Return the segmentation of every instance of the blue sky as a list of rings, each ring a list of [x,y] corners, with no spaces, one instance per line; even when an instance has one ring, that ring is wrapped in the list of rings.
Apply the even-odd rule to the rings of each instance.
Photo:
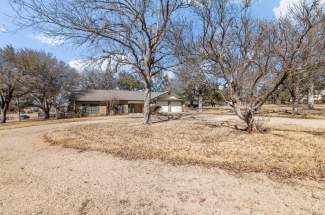
[[[66,42],[66,43],[60,38],[50,38],[46,35],[33,29],[27,29],[16,31],[17,27],[15,26],[14,21],[9,15],[13,15],[9,3],[5,0],[0,0],[0,48],[10,44],[17,48],[31,48],[48,52],[52,53],[58,58],[77,67],[81,59],[85,59],[87,56],[87,50],[82,50],[80,47],[79,49]],[[256,1],[252,9],[252,14],[258,17],[261,17],[271,19],[275,18],[275,13],[273,9],[278,7],[278,11],[289,2],[292,2],[296,0],[256,0]]]

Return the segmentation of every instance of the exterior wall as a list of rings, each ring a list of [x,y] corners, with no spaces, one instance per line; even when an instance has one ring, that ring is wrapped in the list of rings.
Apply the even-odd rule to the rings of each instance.
[[[93,114],[88,113],[84,113],[81,115],[90,116],[102,116],[112,114],[117,114],[138,113],[143,113],[143,107],[144,105],[142,101],[120,101],[117,103],[119,111],[116,113],[112,113],[113,110],[109,110],[109,102],[89,102],[75,101],[74,104],[74,109],[77,114],[83,105],[91,105],[98,106],[98,112]],[[157,101],[157,104],[161,106],[162,108],[160,112],[180,112],[184,111],[183,104],[181,101]]]
[[[74,109],[75,107],[75,112],[77,112],[78,113],[83,104],[84,105],[98,105],[99,110],[98,113],[91,114],[87,113],[83,113],[83,115],[90,116],[102,116],[107,115],[108,111],[107,103],[103,102],[82,102],[76,101],[75,104]]]
[[[98,107],[98,112],[95,114],[83,113],[83,115],[90,116],[102,116],[112,114],[125,114],[129,113],[129,105],[128,101],[119,101],[116,105],[118,106],[118,110],[120,111],[114,113],[113,110],[109,110],[110,106],[109,107],[109,102],[84,102],[76,101],[74,104],[74,108],[75,112],[79,112],[80,108],[84,105],[97,105]],[[136,103],[135,106],[135,111],[138,113],[142,113],[143,109],[143,103]]]
[[[108,108],[106,104],[102,104],[102,102],[99,106],[99,111],[98,115],[107,115],[108,111],[107,113]]]
[[[159,111],[160,112],[169,112],[169,105],[168,101],[158,101],[157,104],[161,107]]]
[[[128,106],[128,112],[131,113],[143,113],[143,108],[144,104],[142,103],[132,103],[134,102],[130,103],[129,101]]]
[[[181,101],[158,101],[157,104],[162,107],[161,108],[159,112],[167,113],[168,112],[176,113],[179,112],[183,112],[183,105]]]
[[[128,108],[128,104],[123,104],[123,113],[129,113]]]
[[[143,113],[143,110],[144,104],[135,104],[135,112],[138,113]]]
[[[170,102],[170,112],[177,113],[178,113],[183,111],[182,107],[182,103],[180,102]]]

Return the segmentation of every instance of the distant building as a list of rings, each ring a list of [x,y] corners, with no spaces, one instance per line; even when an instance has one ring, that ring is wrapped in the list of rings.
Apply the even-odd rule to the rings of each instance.
[[[317,92],[316,90],[316,93],[314,95],[314,100],[317,102],[321,103],[325,102],[325,90],[321,90]]]

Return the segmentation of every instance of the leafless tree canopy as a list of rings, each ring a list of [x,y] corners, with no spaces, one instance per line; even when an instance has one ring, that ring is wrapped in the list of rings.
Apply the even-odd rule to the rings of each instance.
[[[319,67],[324,64],[324,32],[314,33],[324,22],[324,13],[321,9],[318,2],[309,3],[306,1],[292,7],[289,16],[279,20],[278,22],[271,22],[256,20],[250,17],[248,12],[249,4],[245,3],[241,4],[230,1],[216,0],[218,1],[200,1],[194,5],[195,11],[200,18],[202,25],[202,33],[200,38],[202,46],[202,53],[206,59],[210,61],[214,67],[213,73],[220,77],[225,83],[228,101],[230,105],[238,116],[248,124],[248,131],[252,131],[256,129],[254,123],[254,113],[259,110],[273,92],[290,76],[312,70]],[[318,46],[317,53],[311,50]]]
[[[45,119],[49,118],[50,109],[54,108],[59,111],[68,101],[70,92],[79,83],[79,75],[67,65],[49,54],[28,49],[22,49],[16,50],[12,47],[8,46],[3,49],[0,49],[0,98],[1,122],[6,123],[6,115],[11,103],[14,98],[18,99],[24,96],[26,100],[30,100],[31,105],[36,106],[43,110]]]
[[[26,76],[26,72],[21,65],[19,65],[21,55],[13,47],[9,46],[2,49],[0,49],[0,105],[1,119],[1,123],[6,123],[6,114],[9,108],[9,106],[13,98],[19,94],[22,94],[21,88],[23,88],[22,82],[25,76]]]
[[[59,112],[64,103],[66,103],[72,90],[76,87],[79,81],[79,76],[76,72],[63,62],[58,60],[50,54],[42,52],[27,49],[23,51],[33,58],[27,62],[30,64],[26,67],[28,71],[28,78],[24,84],[28,90],[28,92],[34,102],[34,106],[38,107],[43,110],[45,119],[49,119],[50,113],[51,108],[55,108]]]
[[[145,84],[144,113],[144,123],[150,123],[150,102],[153,77],[170,68],[180,64],[179,71],[189,71],[188,77],[197,77],[198,85],[204,84],[206,77],[212,76],[223,85],[222,96],[233,109],[240,119],[245,121],[249,132],[257,130],[254,115],[277,89],[287,83],[295,87],[300,80],[312,77],[324,67],[324,9],[319,0],[302,0],[291,6],[288,15],[277,20],[264,20],[253,18],[250,14],[250,7],[253,1],[215,0],[195,0],[191,1],[173,0],[73,0],[11,0],[12,6],[16,9],[21,25],[35,27],[51,36],[70,39],[75,43],[82,46],[86,45],[96,51],[96,57],[103,60],[108,59],[122,65],[128,65],[141,76]],[[180,14],[189,14],[194,17],[193,30],[188,30],[188,24]],[[185,13],[176,13],[187,4],[191,5]]]
[[[178,9],[184,6],[184,3],[180,0],[113,0],[104,1],[100,0],[50,0],[46,1],[40,0],[11,0],[12,4],[20,16],[21,24],[36,27],[52,36],[57,36],[72,40],[81,45],[89,45],[98,49],[98,58],[112,58],[120,63],[129,65],[141,75],[146,85],[146,90],[144,114],[144,122],[149,124],[150,120],[149,104],[151,95],[151,78],[161,72],[173,66],[172,60],[168,60],[170,55],[167,49],[165,38],[170,26],[173,15]]]

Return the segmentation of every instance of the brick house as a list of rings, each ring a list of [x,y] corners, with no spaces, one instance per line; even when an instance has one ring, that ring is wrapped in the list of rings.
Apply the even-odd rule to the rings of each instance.
[[[115,114],[138,113],[142,113],[144,104],[144,91],[135,91],[113,90],[84,90],[73,93],[71,100],[73,107],[74,111],[81,113],[84,115],[109,115],[113,113]],[[177,96],[168,92],[152,92],[151,97],[151,103],[159,105],[160,107],[159,112],[183,112],[183,101]]]

